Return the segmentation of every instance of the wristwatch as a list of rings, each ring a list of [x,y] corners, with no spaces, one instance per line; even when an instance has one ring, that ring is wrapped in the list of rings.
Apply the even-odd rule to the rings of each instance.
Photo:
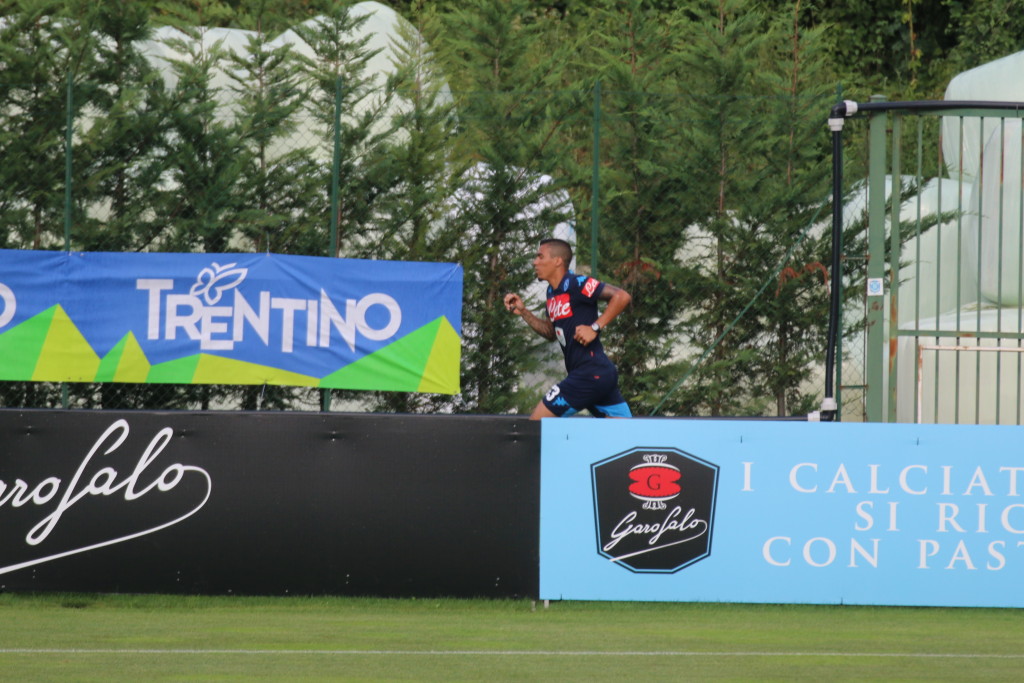
[[[601,331],[601,327],[596,321],[590,325],[591,329],[598,333]]]

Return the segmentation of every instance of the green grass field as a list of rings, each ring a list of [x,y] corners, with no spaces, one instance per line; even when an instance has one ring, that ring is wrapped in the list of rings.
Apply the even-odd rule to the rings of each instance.
[[[549,607],[526,600],[400,600],[299,597],[287,598],[0,594],[0,681],[285,680],[424,681],[779,680],[1018,680],[1024,670],[1024,613],[1020,610],[699,604],[554,602]]]

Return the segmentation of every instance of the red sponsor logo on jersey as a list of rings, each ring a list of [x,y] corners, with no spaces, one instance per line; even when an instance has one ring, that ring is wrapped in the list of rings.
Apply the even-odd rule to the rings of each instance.
[[[596,289],[600,283],[593,278],[588,278],[584,284],[582,288],[582,292],[585,296],[589,298],[593,296]]]
[[[562,293],[547,300],[547,308],[549,319],[553,321],[571,317],[572,311],[568,293]]]

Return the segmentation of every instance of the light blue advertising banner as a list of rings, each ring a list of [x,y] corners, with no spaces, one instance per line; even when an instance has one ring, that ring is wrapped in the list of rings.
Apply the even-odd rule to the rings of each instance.
[[[356,389],[458,393],[463,269],[458,264],[356,260],[270,254],[84,253],[0,250],[0,380],[93,382],[271,384]]]
[[[540,598],[551,599],[946,606],[1024,607],[1024,427],[1013,426],[904,425],[759,421],[650,419],[617,420],[549,419],[542,423],[540,563]]]

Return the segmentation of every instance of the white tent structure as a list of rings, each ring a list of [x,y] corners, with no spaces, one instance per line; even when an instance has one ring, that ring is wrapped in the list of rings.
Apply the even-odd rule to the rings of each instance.
[[[369,79],[369,88],[383,93],[387,78],[394,73],[400,56],[397,48],[404,34],[405,39],[428,49],[422,35],[405,19],[389,7],[371,0],[357,3],[349,8],[349,14],[358,24],[349,37],[353,41],[365,41],[365,50],[371,55],[366,64],[365,77]],[[175,48],[175,43],[193,40],[175,27],[166,26],[156,29],[151,37],[140,44],[141,51],[161,74],[168,89],[174,88],[178,82],[172,63],[189,58]],[[247,56],[251,39],[256,35],[253,31],[227,28],[200,28],[198,32],[202,51],[217,49],[231,52],[240,58]],[[226,118],[234,114],[233,108],[239,85],[230,72],[231,65],[225,60],[218,65],[210,86],[217,94],[220,107],[219,115]],[[294,55],[311,59],[315,58],[314,50],[293,27],[268,40],[268,50],[288,46]],[[308,121],[290,136],[277,141],[276,149],[282,152],[292,149],[311,139],[313,133],[324,133],[310,129],[317,125],[315,121]],[[382,122],[399,112],[403,102],[393,98],[385,110]],[[367,107],[374,106],[383,100],[378,96],[372,96],[360,102],[358,109],[350,114],[356,115]],[[441,101],[449,103],[453,100],[446,83],[439,83]],[[313,150],[319,158],[330,159],[331,149],[327,146]],[[324,18],[314,17],[300,24],[313,29]]]
[[[1024,331],[1021,309],[1022,163],[1021,119],[1011,119],[949,116],[942,119],[942,148],[947,178],[930,180],[919,194],[901,206],[901,218],[906,221],[940,212],[959,212],[959,217],[935,227],[905,246],[901,260],[909,265],[901,271],[898,319],[900,327],[926,331],[964,329],[985,333]],[[1021,417],[1018,370],[1024,359],[1020,353],[983,353],[961,347],[996,347],[997,339],[965,337],[955,341],[947,337],[899,337],[896,417],[899,422],[952,422],[957,418],[985,423],[1016,421]],[[946,101],[1024,101],[1024,51],[956,75],[945,90]],[[928,348],[929,346],[961,346],[960,351]]]
[[[423,40],[417,30],[394,10],[378,2],[370,0],[354,4],[349,10],[350,16],[362,20],[351,36],[353,40],[366,40],[366,51],[377,53],[367,62],[367,74],[383,87],[386,76],[395,70],[395,63],[398,58],[394,42],[402,31],[418,40]],[[176,78],[169,66],[171,60],[186,58],[167,43],[170,39],[188,40],[187,36],[177,28],[165,26],[156,29],[151,37],[140,44],[142,51],[156,68],[160,69],[163,74],[166,86],[173,87],[176,83]],[[252,31],[227,28],[200,28],[202,47],[208,51],[216,45],[241,55],[248,51],[250,38],[256,34]],[[313,51],[294,29],[289,29],[269,41],[270,49],[288,44],[298,54],[311,58],[315,56]],[[231,84],[228,74],[222,70],[213,81],[213,87],[227,90]],[[302,23],[311,26],[324,20],[320,17],[314,17]]]
[[[365,75],[370,81],[369,89],[383,91],[388,77],[393,74],[400,59],[397,45],[404,39],[418,44],[426,53],[430,48],[414,26],[389,7],[371,0],[354,4],[349,9],[350,16],[361,20],[349,38],[353,41],[366,41],[365,50],[372,55],[366,65]],[[178,83],[172,62],[188,58],[174,47],[175,42],[193,40],[177,29],[166,25],[158,29],[140,47],[151,64],[160,71],[167,88],[173,88]],[[255,35],[252,31],[222,28],[201,28],[198,32],[203,50],[221,49],[244,57],[249,49],[249,41]],[[215,72],[211,86],[218,94],[219,116],[226,118],[233,116],[238,84],[229,71],[230,63],[223,61]],[[311,139],[329,139],[325,132],[315,130],[316,122],[306,118],[290,136],[278,141],[276,149],[284,151],[302,146]],[[315,57],[314,51],[295,29],[288,29],[269,41],[269,49],[288,45],[294,53],[310,59]],[[566,221],[553,226],[552,235],[575,243],[575,233],[570,213]],[[467,188],[451,198],[452,210],[456,211],[459,203],[475,200],[471,181]],[[381,117],[384,121],[399,113],[403,103],[400,99],[391,99]],[[453,102],[447,83],[437,83],[442,104]],[[326,163],[330,162],[331,148],[321,145],[312,152]],[[545,206],[563,205],[569,208],[569,200],[566,194],[542,202]],[[550,184],[552,178],[530,176],[530,183],[534,189]],[[470,171],[471,178],[483,179],[488,173],[486,167],[479,165]],[[369,97],[360,102],[361,107],[375,106],[382,100]],[[316,16],[302,23],[311,28],[324,19]],[[524,213],[527,217],[536,215],[542,207],[527,207]],[[524,244],[524,249],[529,250],[533,246]]]

